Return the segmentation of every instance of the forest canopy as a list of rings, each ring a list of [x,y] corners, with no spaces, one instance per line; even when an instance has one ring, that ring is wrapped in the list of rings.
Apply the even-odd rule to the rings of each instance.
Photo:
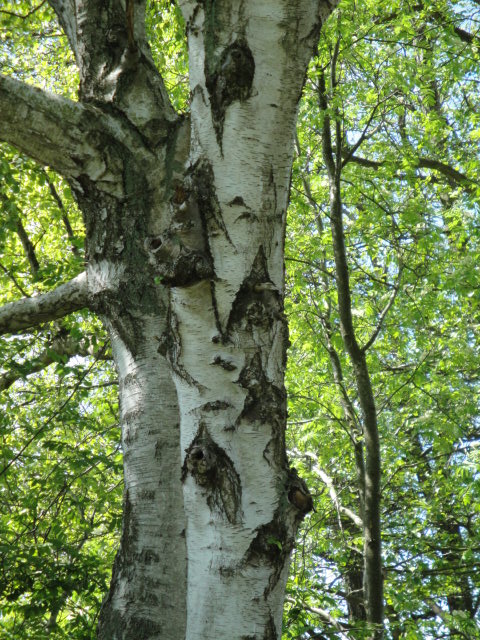
[[[286,304],[290,337],[287,372],[288,412],[287,447],[292,462],[311,490],[314,510],[303,522],[293,557],[287,589],[283,634],[284,639],[369,638],[364,593],[365,542],[362,527],[365,464],[369,465],[369,428],[365,421],[365,387],[372,391],[381,465],[380,491],[373,506],[380,512],[386,639],[480,638],[480,422],[479,418],[480,364],[480,100],[480,3],[476,0],[433,0],[429,2],[343,0],[323,28],[299,104],[285,250]],[[123,484],[116,374],[106,330],[92,312],[80,310],[38,328],[0,337],[0,636],[7,638],[93,639],[120,536]],[[77,276],[84,270],[85,227],[68,183],[50,167],[40,165],[7,144],[0,143],[0,304],[42,293]],[[48,2],[3,2],[0,11],[0,73],[75,100],[78,77],[72,53]],[[147,7],[147,29],[153,57],[177,111],[188,112],[190,100],[185,27],[179,7],[166,0],[150,1]],[[282,545],[272,534],[269,545]]]

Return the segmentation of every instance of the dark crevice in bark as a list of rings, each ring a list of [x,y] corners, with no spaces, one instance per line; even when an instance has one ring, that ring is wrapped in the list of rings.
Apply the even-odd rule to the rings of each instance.
[[[243,282],[234,300],[227,324],[226,336],[227,340],[234,331],[251,329],[255,326],[260,326],[267,330],[271,328],[274,321],[285,322],[282,297],[270,278],[264,249],[262,245],[258,251],[250,272]]]
[[[188,286],[196,282],[213,277],[213,265],[206,238],[205,224],[195,197],[195,193],[187,182],[175,186],[174,193],[170,200],[172,216],[170,226],[162,234],[149,238],[146,242],[151,262],[164,283],[173,286]]]
[[[216,400],[218,401],[208,402],[200,407],[201,410],[207,412],[224,410],[229,408],[233,406],[232,404],[226,401]]]
[[[167,323],[167,328],[165,332],[161,334],[159,341],[158,352],[167,356],[174,372],[181,378],[198,389],[203,388],[201,384],[194,378],[188,372],[181,362],[182,345],[179,331],[177,318],[172,312],[170,304],[166,314]]]
[[[234,424],[232,429],[241,429],[244,422],[248,424],[255,423],[262,429],[266,430],[271,436],[262,455],[270,466],[284,469],[288,466],[285,447],[286,397],[285,389],[278,387],[268,379],[263,370],[260,349],[251,358],[243,368],[239,376],[237,383],[243,387],[247,392],[243,408]]]
[[[217,236],[220,232],[224,234],[229,243],[233,245],[224,222],[220,205],[215,190],[215,182],[213,170],[210,163],[203,157],[190,170],[191,176],[190,181],[192,190],[195,194],[197,201],[200,214],[204,223],[205,243],[208,247],[208,240],[210,236]]]
[[[138,533],[128,489],[124,492],[123,507],[123,515],[122,532],[119,549],[114,560],[110,589],[108,594],[103,602],[99,617],[98,630],[99,637],[124,637],[125,622],[113,609],[111,602],[116,585],[123,573],[131,573],[134,569],[132,554],[133,541],[137,538]]]
[[[278,636],[278,635],[275,623],[272,614],[270,614],[269,619],[265,628],[264,634],[262,640],[277,640]]]
[[[210,509],[225,517],[232,524],[237,524],[241,522],[243,517],[241,506],[241,498],[242,494],[240,478],[231,460],[225,451],[211,437],[205,425],[201,424],[198,433],[187,450],[182,472],[183,481],[189,472],[197,483],[206,492],[206,500]]]
[[[249,564],[256,567],[263,566],[268,567],[271,573],[268,584],[264,592],[264,597],[266,598],[278,582],[287,558],[294,547],[294,533],[290,532],[285,524],[284,509],[283,505],[277,508],[271,521],[257,528],[255,536],[250,544],[243,561],[245,565]]]
[[[277,640],[278,635],[275,623],[273,617],[270,612],[270,614],[264,630],[261,634],[249,635],[242,636],[240,640]]]
[[[170,200],[172,213],[170,226],[162,234],[149,238],[146,244],[150,255],[150,260],[164,283],[173,286],[188,286],[202,280],[213,280],[215,276],[212,256],[208,238],[222,233],[231,242],[221,214],[221,210],[215,191],[213,170],[206,160],[201,160],[192,166],[181,183],[173,181],[172,194]]]

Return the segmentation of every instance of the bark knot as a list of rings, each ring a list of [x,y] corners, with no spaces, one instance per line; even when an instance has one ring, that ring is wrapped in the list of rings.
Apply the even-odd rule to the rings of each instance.
[[[183,481],[190,473],[197,484],[205,493],[207,503],[211,510],[216,512],[223,516],[232,524],[240,522],[243,516],[241,508],[241,481],[232,461],[224,450],[213,441],[206,427],[202,424],[197,435],[186,451],[186,456],[182,471],[182,477]]]

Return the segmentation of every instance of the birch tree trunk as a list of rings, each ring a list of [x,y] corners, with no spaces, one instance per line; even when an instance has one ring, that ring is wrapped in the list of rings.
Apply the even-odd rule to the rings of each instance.
[[[190,64],[191,111],[188,117],[176,115],[151,58],[144,30],[145,1],[50,0],[51,5],[68,38],[80,70],[79,103],[73,103],[7,78],[0,77],[1,137],[40,162],[47,163],[67,178],[86,221],[88,263],[86,274],[43,303],[41,314],[19,302],[0,313],[4,328],[12,317],[22,328],[86,305],[101,316],[109,330],[119,379],[125,485],[123,530],[110,590],[100,613],[100,640],[147,640],[280,639],[285,582],[297,525],[313,504],[307,488],[287,462],[285,447],[286,403],[283,383],[288,332],[284,311],[284,232],[297,108],[307,67],[323,22],[336,3],[325,0],[209,0],[180,2],[186,24]]]

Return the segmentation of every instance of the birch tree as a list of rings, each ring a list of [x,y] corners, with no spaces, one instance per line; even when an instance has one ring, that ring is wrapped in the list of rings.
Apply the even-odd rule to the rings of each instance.
[[[297,525],[313,505],[308,488],[288,462],[285,450],[285,408],[284,373],[288,334],[284,311],[284,233],[297,109],[307,67],[323,24],[337,2],[326,0],[226,0],[180,1],[189,52],[190,112],[177,113],[152,58],[145,28],[146,0],[48,0],[52,11],[68,40],[79,72],[78,102],[48,92],[7,75],[0,76],[0,138],[42,165],[50,168],[66,179],[81,211],[86,229],[86,271],[46,293],[13,301],[0,309],[0,332],[18,333],[86,308],[98,315],[107,329],[118,375],[125,485],[121,544],[114,564],[111,585],[100,614],[97,636],[103,640],[248,638],[279,639],[285,583]]]

